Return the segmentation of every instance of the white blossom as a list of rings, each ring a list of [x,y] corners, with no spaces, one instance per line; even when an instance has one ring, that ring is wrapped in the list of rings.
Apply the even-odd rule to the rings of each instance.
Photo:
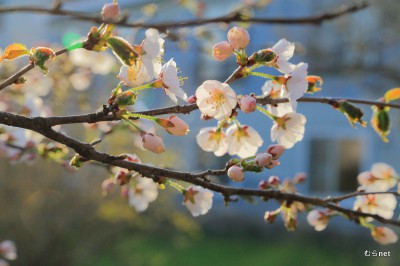
[[[255,155],[258,149],[263,143],[261,136],[251,127],[246,125],[238,126],[234,124],[230,126],[227,130],[228,153],[231,155],[237,155],[242,158],[250,157]]]
[[[197,142],[200,147],[205,151],[209,152],[213,152],[217,156],[222,156],[227,153],[228,148],[228,144],[226,138],[226,136],[222,130],[218,130],[218,128],[216,127],[207,127],[201,129],[196,137]]]
[[[213,192],[209,190],[199,186],[194,186],[192,185],[187,188],[184,193],[185,198],[184,199],[183,203],[191,213],[194,217],[205,214],[211,209],[213,201]]]
[[[271,48],[271,50],[276,54],[276,58],[273,64],[274,68],[275,67],[281,72],[285,74],[291,73],[294,70],[295,66],[287,61],[292,57],[294,53],[295,47],[294,43],[288,42],[286,39],[282,39]]]
[[[384,218],[388,219],[392,218],[394,211],[396,207],[396,199],[394,195],[390,194],[371,194],[369,195],[365,195],[357,196],[356,200],[354,203],[354,210],[358,210],[365,213],[376,214]]]
[[[276,119],[271,129],[271,140],[272,142],[276,141],[287,149],[293,147],[295,143],[300,141],[303,139],[305,128],[306,119],[304,115],[296,113],[288,113],[283,116]]]
[[[187,97],[186,93],[184,92],[180,86],[180,82],[178,76],[177,69],[175,61],[172,59],[166,63],[162,66],[160,74],[160,77],[162,80],[164,92],[176,103],[177,103],[177,97],[181,98],[182,100],[186,101]]]
[[[229,117],[232,113],[232,109],[236,107],[237,103],[236,93],[233,90],[228,84],[224,83],[214,80],[207,80],[201,85],[197,88],[196,92],[197,104],[201,112],[207,116],[214,117],[219,120]]]
[[[129,204],[135,208],[137,212],[141,212],[145,211],[148,207],[150,202],[155,201],[158,195],[158,185],[150,178],[139,177],[135,179],[137,183],[129,189]]]

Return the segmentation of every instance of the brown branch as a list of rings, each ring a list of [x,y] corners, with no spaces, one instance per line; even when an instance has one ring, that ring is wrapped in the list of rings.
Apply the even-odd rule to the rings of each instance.
[[[222,23],[243,22],[265,24],[275,24],[298,25],[318,25],[323,22],[335,19],[344,15],[356,12],[368,7],[368,2],[362,2],[362,3],[349,6],[343,6],[336,11],[323,13],[318,15],[298,18],[244,18],[238,11],[230,14],[214,18],[204,19],[195,19],[186,21],[174,22],[146,23],[135,23],[127,22],[125,17],[122,21],[113,24],[124,27],[141,28],[155,28],[161,30],[165,30],[171,28],[190,27],[213,23]],[[58,8],[46,8],[23,6],[15,6],[13,7],[0,7],[0,13],[22,12],[25,13],[38,13],[61,16],[65,16],[84,21],[89,21],[97,23],[107,22],[100,17],[91,15],[90,13],[62,10]]]
[[[243,188],[236,188],[225,186],[208,181],[206,177],[210,175],[219,176],[226,174],[227,169],[213,170],[208,170],[197,173],[181,172],[149,166],[121,160],[121,156],[114,156],[96,151],[92,145],[78,141],[52,129],[47,125],[45,119],[31,118],[4,112],[0,112],[0,123],[6,125],[19,127],[35,131],[54,141],[63,144],[72,149],[86,159],[96,161],[108,165],[116,166],[137,172],[149,178],[157,179],[160,177],[166,177],[195,184],[222,194],[226,198],[236,195],[241,196],[261,197],[265,199],[269,199],[284,200],[290,202],[295,201],[331,209],[342,213],[356,221],[358,217],[370,217],[382,223],[400,226],[400,220],[387,219],[377,215],[352,210],[341,207],[324,199],[304,196],[299,194],[289,193],[273,190],[259,190]]]
[[[330,202],[337,203],[346,199],[347,199],[359,196],[374,195],[381,195],[390,194],[395,196],[400,197],[400,193],[392,191],[386,191],[374,192],[370,192],[356,191],[358,192],[354,192],[340,196],[333,197],[329,196],[326,198],[325,199],[326,202]]]

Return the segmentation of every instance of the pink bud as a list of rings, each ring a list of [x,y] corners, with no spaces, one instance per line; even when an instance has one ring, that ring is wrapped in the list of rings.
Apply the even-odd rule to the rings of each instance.
[[[127,171],[121,169],[115,174],[114,179],[114,183],[120,186],[122,186],[128,183],[129,183],[131,177],[128,173]]]
[[[258,185],[258,189],[266,189],[270,188],[270,183],[269,185],[268,181],[264,180],[261,180]]]
[[[218,61],[222,61],[227,59],[228,58],[233,54],[234,50],[232,46],[226,41],[223,41],[218,43],[213,46],[212,56]]]
[[[227,173],[230,179],[236,182],[242,182],[244,179],[244,172],[242,168],[236,165],[232,165],[228,170],[228,173]]]
[[[196,103],[197,99],[196,95],[193,95],[187,98],[187,102],[190,104],[192,104]]]
[[[244,113],[250,113],[255,111],[256,109],[256,100],[254,97],[246,95],[247,96],[242,97],[239,102],[240,108]]]
[[[163,153],[165,151],[165,147],[163,142],[161,138],[158,136],[152,133],[144,133],[142,136],[142,140],[143,146],[144,148],[157,154]]]
[[[101,14],[104,20],[106,21],[110,21],[114,22],[119,20],[120,16],[120,9],[118,3],[113,3],[109,4],[106,4],[103,6]]]
[[[187,134],[189,131],[189,127],[183,120],[176,116],[170,116],[168,120],[175,126],[171,127],[167,127],[166,130],[169,133],[178,136],[182,136],[187,135]]]
[[[267,222],[271,224],[274,222],[277,216],[277,214],[280,212],[275,211],[269,212],[271,211],[266,211],[268,212],[265,212],[264,218],[265,222]]]
[[[275,145],[271,145],[267,148],[267,152],[271,154],[273,158],[273,160],[275,160],[279,159],[284,152],[285,151],[285,147],[281,145],[277,144],[273,144]]]
[[[104,195],[105,195],[109,194],[112,190],[114,185],[114,181],[113,178],[109,178],[105,180],[104,180],[102,184],[102,190]]]
[[[293,180],[293,182],[297,184],[300,183],[304,182],[306,180],[307,176],[307,174],[305,173],[299,173],[297,174],[296,174]]]
[[[280,162],[276,160],[272,160],[268,166],[266,166],[266,168],[271,169],[281,164],[280,163]]]
[[[258,166],[263,167],[265,167],[269,165],[272,159],[272,158],[271,154],[264,152],[266,153],[261,153],[257,154],[256,159],[255,157],[255,162]]]
[[[272,186],[278,186],[280,184],[280,180],[279,177],[275,176],[270,176],[268,180],[268,183]]]
[[[242,28],[238,27],[232,27],[234,28],[230,29],[227,35],[229,42],[232,46],[233,48],[238,49],[242,49],[246,48],[250,41],[250,37],[248,31]]]

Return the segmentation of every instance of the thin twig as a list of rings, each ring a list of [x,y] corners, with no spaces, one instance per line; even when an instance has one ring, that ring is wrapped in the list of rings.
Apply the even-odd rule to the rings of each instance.
[[[196,19],[184,21],[174,22],[146,23],[141,22],[137,23],[127,22],[126,18],[121,21],[113,24],[124,27],[139,28],[153,28],[161,30],[164,30],[172,28],[190,27],[213,23],[224,23],[241,22],[265,24],[307,25],[318,25],[326,21],[332,20],[347,14],[356,12],[368,7],[368,2],[361,2],[363,3],[347,6],[343,6],[334,11],[311,16],[296,18],[248,18],[241,15],[240,12],[236,12],[218,17],[205,19]],[[45,8],[25,6],[16,6],[12,7],[0,7],[0,13],[22,12],[25,13],[38,13],[61,16],[65,16],[84,21],[91,21],[97,23],[101,23],[106,22],[99,16],[94,16],[90,13],[62,10],[58,8]]]

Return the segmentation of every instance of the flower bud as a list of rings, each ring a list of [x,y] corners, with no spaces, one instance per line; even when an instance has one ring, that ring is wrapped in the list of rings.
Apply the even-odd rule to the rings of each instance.
[[[158,136],[152,133],[150,133],[144,132],[142,136],[142,140],[143,146],[144,148],[157,154],[163,153],[165,151],[165,147],[163,142],[161,138]]]
[[[228,170],[228,173],[227,173],[230,179],[236,182],[242,182],[244,179],[244,172],[242,168],[236,165],[232,165]]]
[[[188,134],[189,130],[189,126],[183,120],[176,116],[172,116],[168,119],[173,125],[173,127],[167,127],[166,130],[167,132],[176,136],[183,136]]]
[[[122,186],[128,183],[129,183],[131,176],[124,170],[120,170],[115,174],[114,179],[114,183],[120,186]]]
[[[226,60],[228,58],[233,54],[234,50],[232,46],[226,41],[225,41],[217,43],[213,46],[212,55],[213,56],[215,60],[220,61]]]
[[[275,145],[270,145],[267,149],[267,153],[271,154],[272,155],[272,159],[275,160],[279,159],[284,152],[285,151],[285,147],[281,145],[277,144],[273,144]]]
[[[273,211],[269,211],[265,212],[264,219],[264,221],[269,223],[272,224],[275,220],[280,211],[278,210],[280,209]]]
[[[266,168],[271,169],[281,164],[280,163],[280,162],[276,160],[272,160],[268,166],[266,166]]]
[[[305,181],[307,177],[306,173],[299,173],[297,174],[296,174],[293,180],[293,182],[297,184],[301,183]]]
[[[242,28],[238,27],[232,27],[234,28],[230,29],[227,35],[228,40],[232,47],[236,49],[242,49],[246,48],[250,41],[250,37],[248,31]]]
[[[270,183],[269,185],[268,181],[264,180],[261,180],[258,185],[258,189],[266,189],[270,188]]]
[[[106,21],[117,22],[120,18],[120,8],[118,4],[119,3],[112,3],[110,4],[106,4],[103,6],[101,14],[104,20]]]
[[[268,180],[268,183],[272,186],[278,186],[280,184],[280,180],[278,176],[270,176]]]
[[[239,102],[240,108],[244,113],[250,113],[255,111],[256,109],[256,100],[254,97],[246,95],[247,96],[242,97]]]
[[[187,102],[190,104],[192,104],[196,103],[197,99],[195,95],[193,95],[187,98]]]
[[[258,166],[263,167],[267,167],[270,163],[272,159],[272,158],[271,154],[267,153],[260,153],[256,155],[255,162]]]

